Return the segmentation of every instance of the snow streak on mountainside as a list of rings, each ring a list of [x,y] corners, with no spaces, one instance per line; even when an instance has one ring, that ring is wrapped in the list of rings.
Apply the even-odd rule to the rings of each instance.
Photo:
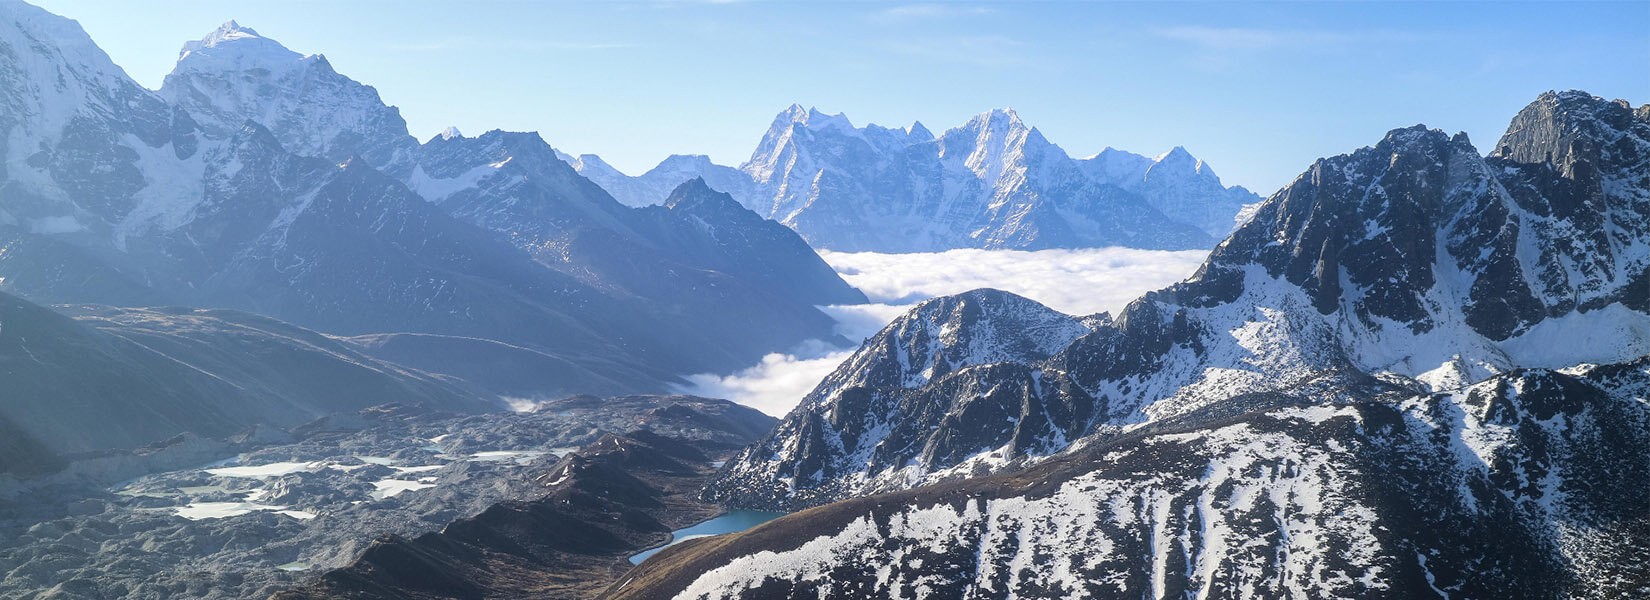
[[[233,22],[186,46],[159,94],[140,88],[106,58],[73,22],[13,0],[0,3],[0,148],[7,158],[0,170],[0,286],[36,301],[143,305],[174,304],[248,309],[341,335],[376,334],[358,341],[368,350],[390,352],[413,364],[485,377],[474,384],[508,395],[660,391],[684,373],[731,371],[807,339],[832,339],[832,320],[813,306],[864,301],[794,234],[729,202],[711,201],[684,185],[695,200],[642,209],[624,207],[561,161],[538,135],[494,132],[472,139],[453,132],[421,146],[408,135],[402,118],[370,88],[338,73],[320,55],[304,56]],[[566,377],[562,386],[519,372],[548,366]],[[483,346],[495,374],[468,364]]]
[[[993,110],[936,137],[919,123],[902,130],[869,125],[858,129],[845,117],[793,106],[778,115],[749,160],[737,169],[713,164],[703,157],[672,156],[641,177],[628,177],[592,155],[563,156],[581,172],[630,205],[657,203],[675,183],[697,176],[740,199],[747,206],[798,231],[816,247],[842,251],[919,252],[961,248],[1006,248],[1029,249],[1121,246],[1158,249],[1204,248],[1231,232],[1240,209],[1260,199],[1243,188],[1225,188],[1207,165],[1178,148],[1155,159],[1109,149],[1090,159],[1072,159],[1009,110]]]
[[[1147,295],[1046,358],[1028,355],[1005,363],[969,365],[919,380],[867,377],[878,370],[909,370],[903,356],[869,343],[789,416],[772,436],[730,465],[711,492],[738,504],[794,507],[1014,465],[1057,453],[1079,438],[1104,436],[1216,406],[1242,395],[1284,392],[1322,402],[1355,401],[1387,388],[1441,393],[1519,369],[1624,363],[1650,354],[1650,112],[1576,92],[1545,94],[1517,117],[1496,153],[1484,159],[1465,138],[1419,127],[1396,130],[1375,146],[1321,161],[1267,201],[1188,281]],[[938,326],[943,331],[997,330],[996,320],[957,315]],[[1012,301],[1001,311],[1023,319],[1036,312]],[[906,327],[915,313],[895,323],[877,339]]]

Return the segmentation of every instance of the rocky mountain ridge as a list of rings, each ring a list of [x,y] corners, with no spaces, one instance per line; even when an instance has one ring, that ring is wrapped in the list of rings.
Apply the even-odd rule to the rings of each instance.
[[[657,204],[678,182],[699,176],[761,214],[793,228],[815,246],[843,251],[914,252],[970,247],[1028,249],[1120,246],[1161,249],[1205,248],[1235,228],[1240,210],[1261,198],[1239,187],[1226,188],[1207,165],[1178,147],[1154,159],[1109,148],[1089,159],[1073,159],[1010,109],[992,110],[936,137],[918,122],[909,128],[855,127],[847,118],[793,105],[777,116],[747,162],[737,168],[718,165],[701,156],[671,156],[643,175],[629,177],[592,155],[561,157],[629,205]]]

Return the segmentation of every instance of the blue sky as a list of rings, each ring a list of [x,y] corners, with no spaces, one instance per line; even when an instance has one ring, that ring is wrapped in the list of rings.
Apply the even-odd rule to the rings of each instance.
[[[938,132],[992,107],[1009,106],[1075,157],[1109,146],[1151,155],[1182,144],[1231,182],[1270,194],[1316,159],[1374,143],[1388,129],[1420,123],[1452,132],[1465,130],[1482,150],[1491,146],[1513,114],[1542,90],[1577,88],[1639,104],[1650,101],[1650,2],[1580,3],[984,3],[602,2],[355,0],[234,1],[33,0],[54,12],[77,19],[114,60],[145,85],[157,88],[183,41],[201,37],[231,17],[300,52],[325,54],[338,70],[373,86],[404,115],[421,140],[452,124],[471,134],[491,129],[535,130],[564,151],[597,153],[627,172],[639,173],[670,153],[704,153],[727,165],[743,162],[775,114],[793,102],[847,115],[857,124],[907,125],[916,119]]]

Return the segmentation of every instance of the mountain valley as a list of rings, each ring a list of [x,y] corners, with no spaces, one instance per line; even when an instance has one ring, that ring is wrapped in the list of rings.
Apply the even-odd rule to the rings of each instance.
[[[1546,63],[1519,59],[1519,80],[1490,58],[1472,72],[1456,7],[1358,5],[1393,29],[1307,29],[1329,5],[1174,7],[1092,4],[517,3],[407,9],[324,2],[296,23],[284,4],[247,5],[244,19],[294,42],[336,44],[336,65],[228,20],[157,68],[129,61],[138,44],[224,7],[99,5],[82,24],[22,0],[0,0],[0,597],[30,600],[200,599],[1333,598],[1650,598],[1650,116],[1650,106],[1617,99],[1596,61],[1570,61],[1561,82],[1595,91],[1526,89]],[[945,130],[863,124],[796,103],[781,111],[740,165],[676,153],[635,177],[613,165],[649,164],[685,136],[724,158],[738,119],[793,94],[880,118],[914,108],[955,116],[1014,97],[1036,121],[1166,153],[1070,155],[1010,108],[990,109]],[[1236,184],[1306,150],[1287,184],[1264,197]],[[390,96],[467,116],[435,136],[422,107],[403,113]],[[1545,39],[1579,57],[1616,43],[1596,21],[1582,45]],[[1496,33],[1532,7],[1510,5],[1470,19]],[[492,77],[482,90],[432,78],[455,65]],[[1077,30],[1107,21],[1076,43],[1059,27],[1018,30],[1035,13]],[[1576,5],[1541,17],[1553,29],[1604,8]],[[1396,114],[1475,133],[1380,123]],[[476,114],[542,132],[468,127]],[[1353,48],[1391,53],[1377,70]],[[1321,68],[1317,54],[1372,73]],[[607,64],[598,84],[567,76]],[[1472,120],[1495,114],[1493,144]],[[1225,180],[1178,141],[1221,163]],[[131,19],[116,32],[99,10]],[[340,71],[373,75],[385,93]]]

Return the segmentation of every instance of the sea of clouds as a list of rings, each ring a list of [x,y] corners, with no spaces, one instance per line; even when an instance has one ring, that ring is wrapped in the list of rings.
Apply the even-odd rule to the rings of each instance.
[[[980,288],[993,288],[1018,294],[1070,314],[1115,313],[1146,291],[1156,290],[1190,276],[1208,255],[1207,251],[1157,251],[1120,248],[1030,251],[962,249],[936,253],[901,254],[820,252],[821,256],[850,284],[862,290],[873,303],[865,305],[820,307],[838,321],[837,333],[859,343],[923,300]],[[857,349],[811,340],[787,352],[768,354],[756,365],[731,374],[700,374],[690,376],[680,392],[730,399],[778,417],[790,411],[796,403]]]

